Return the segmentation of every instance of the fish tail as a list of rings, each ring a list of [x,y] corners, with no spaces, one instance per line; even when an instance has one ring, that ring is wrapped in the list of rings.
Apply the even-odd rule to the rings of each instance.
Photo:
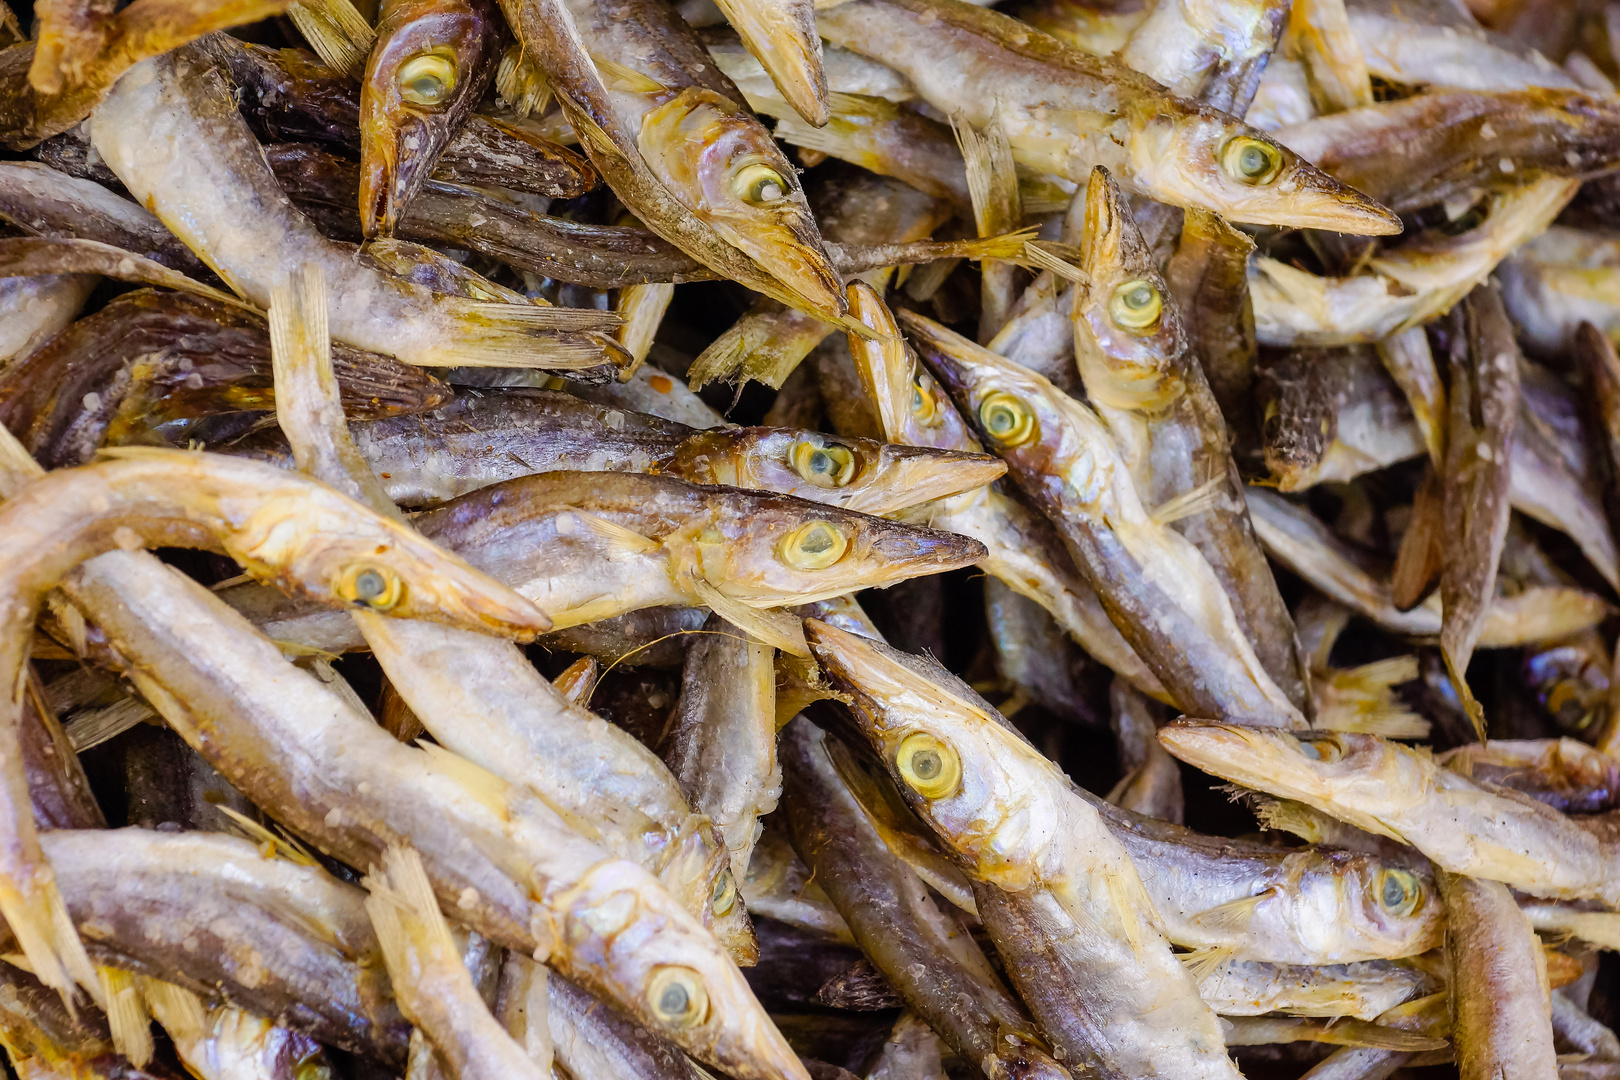
[[[810,333],[795,332],[804,321],[803,315],[790,310],[747,313],[711,343],[692,364],[687,374],[688,384],[695,391],[712,380],[740,383],[752,379],[777,389],[825,335],[827,328],[818,322]]]
[[[208,1029],[207,1013],[199,997],[191,991],[160,979],[143,976],[137,978],[140,990],[153,1016],[176,1043],[182,1045],[192,1044],[203,1038]]]
[[[287,11],[288,16],[326,65],[356,79],[363,73],[376,41],[376,33],[350,0],[296,0]]]
[[[1218,973],[1234,955],[1234,950],[1224,947],[1202,947],[1176,956],[1194,982],[1202,982]]]
[[[390,972],[404,973],[424,961],[459,962],[459,952],[441,911],[421,859],[414,848],[392,843],[384,852],[382,870],[374,869],[362,881],[370,893],[365,905],[377,933],[379,942]],[[413,962],[412,951],[420,955]]]
[[[496,95],[504,104],[520,117],[543,114],[552,94],[552,88],[545,74],[525,51],[520,41],[509,47],[501,59],[495,80]]]
[[[75,1012],[74,985],[82,987],[100,1007],[106,1008],[100,979],[87,954],[53,878],[40,882],[36,879],[31,888],[18,888],[18,878],[10,877],[0,888],[0,914],[12,931],[35,976],[48,987],[57,991],[70,1011]]]
[[[609,364],[617,371],[633,364],[633,355],[609,335],[622,322],[617,313],[550,306],[497,303],[446,298],[439,301],[456,327],[458,339],[442,360],[446,366],[537,367],[564,370],[580,370]]]
[[[1318,688],[1318,706],[1315,728],[1368,733],[1391,738],[1425,739],[1430,733],[1430,721],[1405,707],[1395,693],[1394,686],[1417,679],[1419,674],[1417,657],[1406,655],[1375,662],[1352,669],[1332,672]]]
[[[102,991],[107,1003],[106,1013],[114,1048],[137,1068],[144,1068],[152,1059],[154,1048],[148,1013],[134,974],[116,968],[100,967],[97,970]]]

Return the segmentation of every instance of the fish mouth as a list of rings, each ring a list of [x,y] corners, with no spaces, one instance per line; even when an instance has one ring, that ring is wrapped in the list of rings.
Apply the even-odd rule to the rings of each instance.
[[[867,735],[875,736],[886,709],[882,705],[909,687],[926,688],[925,680],[885,655],[885,648],[869,639],[847,632],[819,619],[808,618],[802,623],[806,641],[815,660],[838,689],[871,702],[869,707],[850,710]]]
[[[393,235],[405,208],[421,189],[439,155],[445,140],[438,137],[433,126],[414,116],[390,116],[379,111],[379,115],[368,116],[362,121],[359,207],[363,235],[368,239]]]
[[[968,491],[992,482],[1006,474],[1006,463],[993,455],[910,446],[888,445],[883,448],[879,462],[865,485],[843,504],[845,509],[875,515],[889,514],[926,502]]]
[[[1280,783],[1301,779],[1301,771],[1289,761],[1280,740],[1293,738],[1280,728],[1258,728],[1210,720],[1180,719],[1162,727],[1157,735],[1161,745],[1177,759],[1235,782],[1246,783],[1265,774],[1271,780],[1260,785],[1261,789],[1275,792]]]
[[[1311,228],[1363,236],[1397,235],[1404,231],[1404,224],[1396,213],[1357,189],[1336,179],[1312,165],[1302,162],[1298,167],[1294,190],[1283,205],[1287,208],[1260,223]]]
[[[817,128],[825,126],[831,117],[820,36],[816,24],[813,5],[807,0],[801,0],[788,4],[761,4],[754,0],[721,0],[720,4],[727,19],[744,40],[750,52],[759,59],[782,96],[805,121]]]
[[[807,212],[802,215],[795,214],[785,221],[779,220],[745,231],[715,222],[716,231],[751,258],[766,272],[800,300],[807,312],[830,322],[842,324],[847,317],[848,309],[842,281],[826,254],[812,219]]]
[[[910,527],[902,533],[877,536],[872,543],[872,551],[884,564],[876,577],[892,581],[968,567],[988,557],[988,550],[981,542],[968,536],[920,527]]]

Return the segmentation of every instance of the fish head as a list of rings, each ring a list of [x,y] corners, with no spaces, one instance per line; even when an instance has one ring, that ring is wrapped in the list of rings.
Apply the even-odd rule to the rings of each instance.
[[[568,941],[569,975],[600,994],[631,1007],[640,1023],[695,1057],[740,1080],[809,1080],[807,1071],[752,993],[740,970],[717,941],[649,872],[623,859],[599,863],[568,893],[559,928]]]
[[[886,437],[895,443],[974,452],[983,449],[953,405],[948,392],[939,385],[901,335],[898,324],[876,289],[866,282],[858,280],[850,283],[847,295],[850,314],[874,333],[867,337],[851,331],[846,336],[859,377],[877,409]]]
[[[1406,842],[1385,822],[1400,805],[1421,800],[1430,785],[1408,768],[1410,751],[1375,734],[1322,730],[1293,732],[1271,727],[1253,727],[1207,720],[1179,720],[1160,729],[1159,741],[1174,757],[1220,777],[1283,798],[1299,801],[1365,830]]]
[[[969,537],[895,522],[787,496],[711,488],[710,510],[696,526],[665,542],[680,563],[727,597],[749,606],[766,607],[804,603],[970,565],[987,556],[983,545]]]
[[[1127,200],[1105,167],[1094,168],[1086,192],[1081,268],[1089,280],[1075,290],[1072,314],[1077,362],[1088,396],[1102,404],[1119,409],[1160,409],[1184,392],[1183,370],[1189,346],[1166,284],[1132,216]]]
[[[360,108],[361,173],[360,208],[364,236],[392,235],[404,208],[421,188],[452,136],[482,94],[492,62],[492,37],[487,15],[465,0],[418,0],[394,6],[381,25],[361,83]]]
[[[1405,865],[1366,854],[1323,849],[1331,865],[1315,886],[1329,889],[1334,895],[1329,909],[1337,915],[1331,928],[1322,927],[1336,937],[1342,950],[1360,950],[1363,955],[1393,958],[1417,955],[1443,943],[1444,911],[1431,873],[1415,864]],[[1314,887],[1312,882],[1302,882],[1301,890],[1308,893]]]
[[[1087,406],[1073,399],[1038,374],[992,352],[913,312],[903,312],[900,318],[919,345],[919,352],[940,383],[949,389],[963,415],[973,423],[984,443],[1004,460],[1022,488],[1053,511],[1095,506],[1120,482],[1130,483],[1117,449],[1105,426]]]
[[[551,620],[529,600],[412,530],[310,481],[294,490],[259,502],[226,540],[224,549],[255,577],[337,606],[449,624],[474,631],[527,640],[551,627]]]
[[[888,444],[861,438],[844,438],[807,430],[780,428],[755,428],[708,431],[684,442],[665,472],[695,480],[705,473],[711,482],[777,492],[865,513],[883,515],[989,483],[1005,473],[1005,465],[993,456]]]
[[[637,145],[651,170],[692,213],[733,246],[744,253],[803,302],[806,310],[835,323],[841,321],[847,312],[841,280],[827,255],[815,220],[794,169],[768,131],[751,112],[711,90],[689,86],[644,116]]]
[[[1055,768],[1009,728],[997,712],[962,681],[930,658],[913,656],[815,619],[806,619],[804,629],[810,651],[835,689],[847,699],[850,713],[910,807],[932,829],[969,872],[1007,887],[1028,886],[1028,876],[1064,816],[1050,801],[1065,782]]]
[[[1196,106],[1174,111],[1159,110],[1149,98],[1135,104],[1129,152],[1139,182],[1163,202],[1212,210],[1235,222],[1318,229],[1358,235],[1395,235],[1403,229],[1399,216],[1361,192],[1331,176],[1263,133],[1215,110]]]

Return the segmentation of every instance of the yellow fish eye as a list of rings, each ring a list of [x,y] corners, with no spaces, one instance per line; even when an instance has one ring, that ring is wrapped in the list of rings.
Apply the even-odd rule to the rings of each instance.
[[[932,378],[920,369],[913,373],[912,384],[912,392],[909,407],[913,419],[925,426],[934,426],[940,419],[938,406]]]
[[[1308,759],[1325,763],[1337,762],[1343,755],[1343,749],[1333,737],[1300,737],[1297,741],[1300,752]]]
[[[403,584],[398,575],[383,567],[367,563],[357,563],[344,570],[334,590],[339,598],[354,605],[378,611],[387,611],[398,605],[403,593]]]
[[[848,542],[843,533],[838,527],[827,521],[812,521],[796,529],[785,537],[780,546],[780,556],[788,565],[801,570],[818,570],[827,568],[837,563],[847,550]]]
[[[901,742],[895,758],[896,766],[906,784],[923,797],[932,800],[948,797],[956,792],[960,784],[961,767],[958,755],[948,744],[925,732],[917,732],[908,736]]]
[[[454,58],[437,51],[418,55],[406,61],[399,70],[398,84],[401,97],[410,104],[427,107],[443,105],[455,87],[457,76],[456,64]]]
[[[723,871],[716,880],[711,897],[711,910],[715,916],[724,916],[734,908],[738,891],[731,871],[728,869]]]
[[[1018,447],[1030,441],[1037,434],[1034,414],[1022,400],[1012,394],[997,390],[986,396],[981,403],[978,411],[980,422],[988,436],[1004,447]]]
[[[797,443],[792,450],[792,461],[795,469],[804,480],[817,487],[832,488],[847,486],[853,479],[856,469],[855,457],[848,447],[836,444],[820,445],[807,439]]]
[[[1109,304],[1109,315],[1118,326],[1130,330],[1145,330],[1159,323],[1162,311],[1162,297],[1159,289],[1151,282],[1144,279],[1135,279],[1124,283],[1115,288]]]
[[[1260,140],[1245,136],[1236,136],[1227,142],[1220,152],[1220,162],[1225,172],[1233,179],[1243,184],[1253,186],[1264,186],[1275,180],[1282,167],[1282,154],[1276,147]]]
[[[1422,896],[1422,887],[1415,874],[1399,869],[1384,869],[1379,873],[1376,885],[1376,895],[1379,905],[1389,914],[1396,916],[1407,916],[1415,910]]]
[[[755,163],[746,166],[737,173],[732,182],[733,190],[737,197],[752,205],[766,205],[778,202],[785,198],[789,190],[786,180],[774,169],[762,163]]]
[[[709,1012],[709,1001],[701,978],[697,972],[685,967],[665,966],[655,970],[649,982],[647,994],[647,1003],[654,1018],[665,1027],[677,1030],[687,1029],[703,1023]]]

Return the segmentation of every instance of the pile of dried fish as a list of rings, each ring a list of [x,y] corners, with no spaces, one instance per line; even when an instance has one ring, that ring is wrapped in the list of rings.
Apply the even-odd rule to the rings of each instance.
[[[1620,1080],[1620,0],[42,0],[0,18],[0,820],[0,1046],[26,1080],[1221,1080],[1420,1080]]]

